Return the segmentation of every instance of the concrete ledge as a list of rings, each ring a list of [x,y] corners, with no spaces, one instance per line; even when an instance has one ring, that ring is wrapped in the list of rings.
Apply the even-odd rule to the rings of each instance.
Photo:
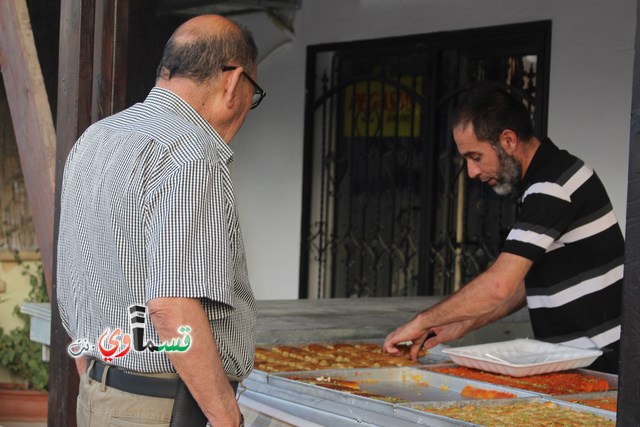
[[[390,298],[377,298],[305,300],[267,300],[257,301],[258,321],[257,332],[259,344],[266,344],[340,340],[381,340],[399,325],[411,319],[415,314],[432,306],[440,301],[441,297],[392,297]],[[508,340],[533,336],[530,325],[528,310],[524,308],[516,313],[478,330],[451,344],[468,345]],[[31,340],[43,344],[43,356],[48,354],[48,348],[50,344],[51,312],[49,303],[24,303],[20,310],[31,317]]]
[[[278,300],[257,302],[258,316],[258,343],[264,344],[288,342],[307,342],[325,340],[382,339],[399,325],[409,320],[417,313],[437,304],[443,298],[437,297],[392,297],[388,298],[370,298],[307,300]],[[453,343],[455,345],[467,345],[513,339],[533,336],[530,325],[528,310],[525,308],[499,321],[480,329]]]

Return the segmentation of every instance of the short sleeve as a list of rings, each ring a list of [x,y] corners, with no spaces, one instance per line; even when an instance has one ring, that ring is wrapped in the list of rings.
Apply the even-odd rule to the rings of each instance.
[[[535,262],[541,258],[546,252],[553,250],[557,242],[558,237],[562,235],[575,216],[575,208],[572,203],[570,196],[563,187],[554,183],[545,182],[532,185],[523,196],[517,221],[512,228],[503,247],[503,251],[524,257]]]
[[[147,228],[147,256],[149,269],[146,296],[147,301],[154,298],[168,297],[207,298],[224,304],[232,308],[234,301],[232,263],[228,229],[226,225],[226,205],[222,174],[218,164],[204,160],[189,162],[181,166],[165,180],[149,198]]]

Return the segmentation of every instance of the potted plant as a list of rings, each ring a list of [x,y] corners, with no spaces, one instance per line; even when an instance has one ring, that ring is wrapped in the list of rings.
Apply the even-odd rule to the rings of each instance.
[[[41,345],[30,340],[30,324],[28,316],[20,312],[18,305],[14,309],[14,314],[22,319],[24,325],[9,331],[5,331],[0,326],[0,364],[17,376],[24,379],[24,383],[12,384],[6,384],[0,387],[0,420],[30,421],[47,420],[48,391],[48,363],[42,360]],[[44,283],[41,264],[33,274],[27,265],[22,273],[29,276],[30,292],[28,298],[28,302],[44,302],[48,300]]]

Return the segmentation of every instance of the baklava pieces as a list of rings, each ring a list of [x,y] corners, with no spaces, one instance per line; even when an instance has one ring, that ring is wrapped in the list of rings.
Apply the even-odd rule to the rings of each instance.
[[[417,366],[420,364],[411,360],[409,354],[410,346],[401,346],[402,354],[398,356],[391,355],[383,352],[380,345],[372,343],[335,343],[329,344],[312,343],[301,345],[276,345],[270,348],[262,347],[257,347],[255,351],[254,368],[266,372],[280,372],[337,369],[370,368],[413,366]],[[427,354],[426,350],[421,350],[419,357]]]

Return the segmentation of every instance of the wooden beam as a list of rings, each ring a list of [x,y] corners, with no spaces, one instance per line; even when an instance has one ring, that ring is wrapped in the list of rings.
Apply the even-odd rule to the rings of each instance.
[[[56,182],[61,184],[66,158],[76,140],[91,123],[125,108],[127,67],[126,58],[128,31],[129,0],[61,0],[61,11],[58,99]],[[52,311],[50,388],[48,426],[76,426],[76,400],[78,392],[78,377],[73,360],[68,356],[66,350],[70,340],[62,326],[57,305],[57,299],[54,291],[51,306]],[[60,212],[60,185],[56,185],[55,238],[56,243]],[[56,273],[54,265],[54,278]]]
[[[77,138],[91,123],[95,13],[95,0],[61,0],[58,81],[56,173],[55,205],[55,226],[54,241],[57,242],[57,230],[59,222],[60,188],[66,158]],[[68,355],[66,350],[70,340],[61,322],[55,290],[56,284],[54,279],[53,294],[51,300],[51,341],[48,426],[55,427],[76,426],[76,401],[78,393],[79,378],[75,366],[75,362]],[[54,263],[54,278],[57,272]],[[54,250],[54,261],[58,251]]]
[[[55,153],[55,133],[50,107],[34,41],[26,0],[0,0],[0,66],[7,95],[32,218],[42,259],[48,294],[52,296],[54,231]]]
[[[100,67],[102,77],[96,104],[98,111],[94,113],[94,118],[97,120],[123,110],[126,106],[127,58],[129,27],[129,0],[121,0],[117,1],[108,1],[103,12],[102,29],[102,38],[101,55],[96,59],[101,61]]]
[[[637,426],[640,419],[640,371],[637,364],[640,359],[640,303],[640,288],[636,285],[640,274],[640,24],[640,1],[637,1],[636,21],[635,56],[633,75],[629,159],[626,230],[625,237],[625,257],[622,324],[621,357],[617,422],[617,426]]]

